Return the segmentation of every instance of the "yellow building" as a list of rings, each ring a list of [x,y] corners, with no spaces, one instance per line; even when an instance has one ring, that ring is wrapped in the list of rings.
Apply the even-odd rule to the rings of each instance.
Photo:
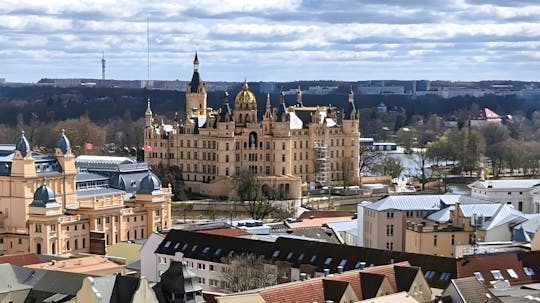
[[[207,108],[207,96],[206,87],[199,74],[199,60],[195,54],[193,78],[186,88],[186,118],[182,121],[177,121],[173,124],[154,123],[149,101],[145,115],[146,125],[144,137],[145,151],[145,160],[152,165],[162,164],[180,167],[185,184],[189,191],[212,196],[231,196],[231,177],[240,170],[249,170],[256,174],[263,184],[263,190],[276,191],[281,198],[297,199],[301,197],[302,187],[312,182],[327,185],[359,185],[359,122],[352,89],[349,93],[349,103],[344,111],[331,106],[321,106],[309,107],[303,105],[302,93],[299,87],[295,106],[286,106],[285,96],[281,94],[278,108],[273,108],[268,94],[265,111],[261,122],[257,110],[257,100],[246,82],[236,96],[231,107],[226,93],[221,108],[217,110]]]
[[[57,141],[54,155],[50,156],[30,150],[30,144],[23,133],[16,145],[0,145],[0,253],[5,254],[32,252],[39,254],[74,254],[84,252],[105,253],[105,246],[127,240],[144,238],[154,231],[170,227],[170,188],[162,188],[159,180],[151,173],[145,163],[136,163],[126,158],[112,157],[81,156],[76,159],[72,153],[68,139],[63,132]]]

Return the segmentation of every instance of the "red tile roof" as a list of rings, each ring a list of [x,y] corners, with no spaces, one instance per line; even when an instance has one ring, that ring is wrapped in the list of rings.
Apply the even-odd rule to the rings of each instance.
[[[246,236],[250,235],[251,234],[242,229],[234,227],[230,227],[228,228],[218,228],[214,229],[198,230],[196,232],[200,233],[217,235],[233,237]]]
[[[278,287],[274,287],[261,290],[260,294],[267,303],[279,303],[302,302],[325,302],[322,279],[314,279],[310,280],[293,282],[279,285]]]
[[[38,257],[35,253],[24,253],[22,254],[18,254],[6,255],[0,256],[0,263],[8,263],[19,266],[22,266],[34,264],[41,263],[41,262]]]

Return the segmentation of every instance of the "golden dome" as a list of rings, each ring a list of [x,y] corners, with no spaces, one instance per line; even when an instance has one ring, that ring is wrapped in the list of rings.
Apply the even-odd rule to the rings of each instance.
[[[242,89],[237,95],[235,99],[235,103],[240,103],[249,104],[256,103],[256,98],[255,96],[249,89],[247,82],[244,82]]]

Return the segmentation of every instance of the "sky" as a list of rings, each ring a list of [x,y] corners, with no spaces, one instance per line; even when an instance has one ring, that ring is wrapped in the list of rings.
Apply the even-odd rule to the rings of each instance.
[[[193,67],[192,63],[195,51],[199,54],[201,77],[207,81],[244,81],[344,80],[349,81],[376,79],[418,79],[468,81],[487,80],[540,80],[540,0],[348,0],[194,0],[126,1],[98,0],[88,1],[66,0],[0,0],[0,77],[12,82],[35,82],[42,78],[101,78],[101,58],[104,51],[106,62],[106,77],[110,79],[147,79],[147,19],[149,20],[150,80],[190,80]]]

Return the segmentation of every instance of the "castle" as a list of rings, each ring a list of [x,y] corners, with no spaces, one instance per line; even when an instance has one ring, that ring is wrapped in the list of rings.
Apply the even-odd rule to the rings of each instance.
[[[82,156],[76,158],[72,153],[69,140],[63,131],[56,142],[54,155],[47,155],[31,150],[30,145],[23,132],[16,145],[0,145],[0,254],[7,254],[33,252],[39,254],[56,254],[71,255],[79,253],[105,253],[105,246],[122,241],[146,238],[152,232],[170,228],[171,221],[170,188],[162,188],[159,179],[150,172],[147,163],[137,163],[127,158],[117,157]]]
[[[354,102],[354,93],[350,90],[347,108],[341,109],[330,106],[304,106],[300,87],[296,96],[296,104],[287,106],[283,92],[277,107],[273,107],[268,94],[266,101],[266,109],[260,122],[257,110],[257,101],[246,81],[231,105],[226,92],[220,109],[207,108],[207,91],[199,72],[199,59],[195,53],[193,76],[186,89],[186,117],[171,124],[155,123],[149,100],[145,116],[144,142],[145,146],[145,161],[152,165],[179,166],[187,191],[212,196],[231,196],[232,178],[239,171],[248,170],[254,173],[263,185],[263,191],[278,193],[278,197],[284,199],[301,199],[302,191],[313,185],[356,185],[360,183],[359,166],[359,118]]]

